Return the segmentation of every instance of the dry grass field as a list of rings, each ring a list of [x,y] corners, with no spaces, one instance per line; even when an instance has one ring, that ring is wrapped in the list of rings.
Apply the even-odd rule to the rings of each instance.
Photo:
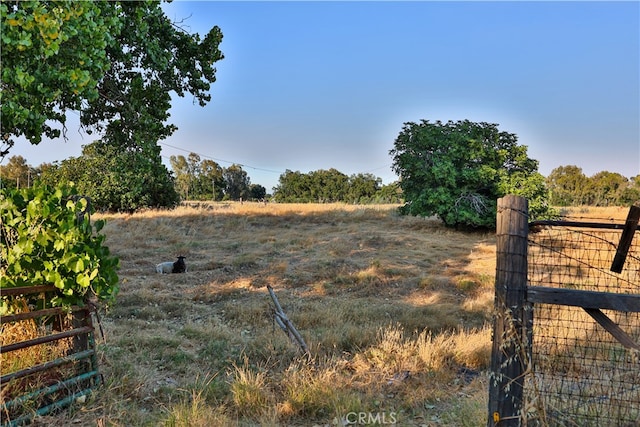
[[[495,239],[492,233],[464,233],[445,228],[438,220],[398,216],[394,206],[315,205],[218,203],[213,205],[118,215],[94,215],[108,220],[104,232],[112,252],[121,258],[120,293],[114,306],[100,313],[104,338],[98,337],[101,368],[106,384],[85,403],[55,417],[43,417],[35,424],[93,426],[343,426],[361,421],[408,426],[478,426],[486,423],[487,369],[489,363],[495,265]],[[267,285],[272,286],[283,308],[309,346],[310,355],[303,355],[276,324]],[[187,274],[156,274],[155,263],[174,260],[177,255],[186,255]],[[597,211],[596,217],[625,217],[627,209],[612,212]],[[584,209],[565,213],[586,216],[595,214]]]

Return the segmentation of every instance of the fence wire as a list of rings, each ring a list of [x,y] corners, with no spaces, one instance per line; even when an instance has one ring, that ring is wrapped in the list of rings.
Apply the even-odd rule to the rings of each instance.
[[[530,358],[531,363],[525,383],[524,410],[527,425],[540,426],[640,426],[640,353],[624,346],[598,323],[582,308],[547,304],[535,304],[533,308],[533,334]],[[532,228],[529,235],[528,274],[529,285],[628,294],[640,294],[640,231],[636,231],[621,274],[610,271],[622,230],[558,226]],[[601,310],[636,342],[640,344],[640,313]]]

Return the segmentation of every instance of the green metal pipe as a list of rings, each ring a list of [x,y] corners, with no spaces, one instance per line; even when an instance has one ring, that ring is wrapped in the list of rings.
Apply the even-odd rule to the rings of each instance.
[[[55,392],[61,389],[66,388],[82,381],[90,379],[99,376],[99,371],[92,371],[77,376],[47,387],[43,388],[31,393],[23,395],[7,402],[2,405],[2,410],[9,410],[15,406],[23,404],[28,401],[42,397]]]
[[[14,427],[26,425],[31,423],[34,415],[45,415],[57,409],[61,409],[66,407],[73,403],[77,399],[82,396],[89,394],[94,390],[90,388],[71,395],[54,403],[39,409],[33,414],[23,416],[2,425],[8,427]]]

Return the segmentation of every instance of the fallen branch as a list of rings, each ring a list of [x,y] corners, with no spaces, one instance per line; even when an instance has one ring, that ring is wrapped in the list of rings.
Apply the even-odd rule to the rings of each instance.
[[[284,312],[271,286],[267,284],[267,288],[276,308],[274,312],[275,320],[280,327],[289,337],[293,342],[297,343],[302,350],[305,354],[309,354],[308,348],[304,340],[292,323],[288,318]]]

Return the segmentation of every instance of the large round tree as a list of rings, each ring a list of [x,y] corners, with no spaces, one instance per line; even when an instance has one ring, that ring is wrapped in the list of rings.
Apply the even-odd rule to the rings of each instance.
[[[393,158],[393,169],[398,174],[406,203],[401,208],[402,213],[423,216],[439,216],[447,226],[480,227],[494,228],[497,199],[509,193],[521,195],[529,199],[532,216],[540,216],[548,212],[544,179],[537,171],[538,162],[528,157],[526,146],[518,145],[516,135],[499,130],[497,124],[477,123],[466,120],[446,123],[423,120],[419,123],[406,122],[390,153]]]

